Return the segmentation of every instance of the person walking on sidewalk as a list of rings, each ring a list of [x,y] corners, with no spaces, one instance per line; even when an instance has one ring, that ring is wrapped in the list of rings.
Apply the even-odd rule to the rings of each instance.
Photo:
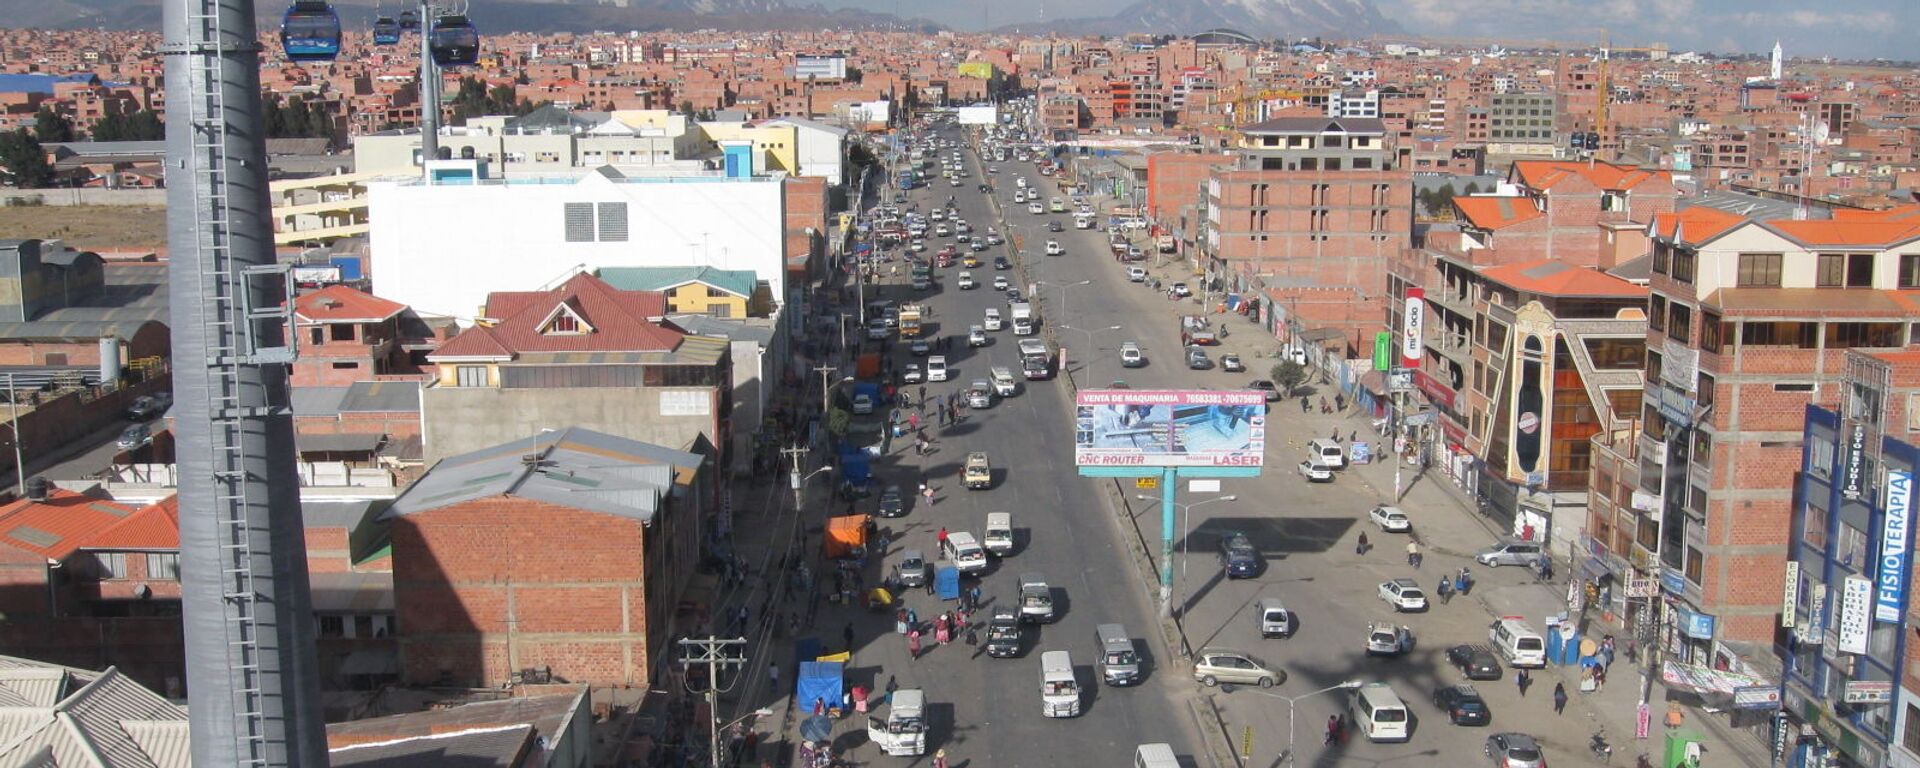
[[[777,662],[770,662],[767,669],[770,690],[777,693],[779,689],[779,668]]]
[[[1568,700],[1568,695],[1565,690],[1564,683],[1557,682],[1553,694],[1554,709],[1557,715],[1563,714],[1566,705]]]
[[[1302,396],[1299,399],[1302,414],[1309,414],[1311,405],[1309,398]]]
[[[944,554],[949,537],[949,531],[944,525],[938,529],[936,536],[936,549]]]
[[[1453,584],[1451,579],[1444,575],[1440,579],[1436,589],[1436,593],[1443,605],[1449,604],[1453,593]]]
[[[921,494],[929,507],[933,506],[935,502],[935,495],[934,491],[930,485],[923,481],[921,484]],[[944,543],[944,536],[942,536],[942,543]]]
[[[1361,531],[1358,537],[1356,545],[1356,555],[1364,555],[1367,551],[1369,547],[1369,539],[1365,531]]]
[[[1410,567],[1419,568],[1421,560],[1421,555],[1417,543],[1410,540],[1406,546],[1407,562]]]
[[[1516,686],[1520,696],[1524,699],[1531,684],[1531,674],[1525,669],[1517,669],[1515,678],[1516,682]]]
[[[917,627],[909,630],[907,637],[910,655],[910,660],[917,660],[921,651],[921,634]]]

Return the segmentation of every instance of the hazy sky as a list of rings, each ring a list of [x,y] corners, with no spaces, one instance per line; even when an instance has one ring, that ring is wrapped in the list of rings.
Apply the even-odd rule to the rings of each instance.
[[[1454,36],[1568,40],[1597,43],[1606,32],[1615,46],[1626,47],[1664,41],[1675,52],[1690,50],[1763,53],[1779,39],[1790,56],[1916,58],[1911,36],[1920,28],[1920,0],[1589,0],[1372,0],[1381,13],[1411,33]],[[1043,9],[1046,19],[1109,15],[1135,0],[977,0],[960,4],[944,0],[826,0],[825,4],[851,6],[929,18],[960,29],[977,29],[1039,19]],[[1313,0],[1296,0],[1311,8]],[[1193,0],[1161,0],[1175,4]]]

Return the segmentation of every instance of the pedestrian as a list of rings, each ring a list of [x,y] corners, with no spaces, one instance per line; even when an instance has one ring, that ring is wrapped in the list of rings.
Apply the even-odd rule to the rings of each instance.
[[[1519,695],[1524,698],[1530,686],[1531,678],[1529,672],[1525,669],[1516,669],[1516,685]]]
[[[965,641],[968,646],[977,646],[978,642],[978,638],[977,627],[971,624],[968,624]]]
[[[1452,584],[1452,580],[1442,575],[1436,591],[1443,605],[1449,604],[1453,593]]]
[[[932,768],[948,768],[948,763],[945,751],[943,749],[937,750],[932,764]]]
[[[923,482],[921,485],[921,493],[926,503],[931,507],[934,503],[935,494],[931,486]],[[944,544],[944,536],[942,536],[942,541]]]
[[[1335,409],[1338,411],[1344,411],[1345,405],[1345,399],[1343,394],[1335,394]]]
[[[1594,677],[1597,690],[1604,690],[1605,681],[1607,675],[1608,665],[1603,664],[1595,667]]]
[[[1369,547],[1369,539],[1365,531],[1359,533],[1356,545],[1356,555],[1364,555],[1367,551]]]
[[[919,430],[920,420],[918,413],[910,414],[909,413],[907,421],[910,430],[916,432]]]
[[[936,593],[936,579],[925,579],[925,584],[924,585],[926,593],[930,596]]]
[[[1328,413],[1330,409],[1327,401],[1325,397],[1321,397],[1319,400],[1320,409],[1323,414]]]
[[[949,531],[945,526],[941,526],[937,533],[937,550],[944,552],[949,538]]]
[[[888,553],[891,542],[889,536],[885,534],[878,535],[876,543],[876,553],[882,556]]]
[[[981,591],[979,586],[975,585],[969,589],[970,605],[971,608],[977,610],[981,604]]]
[[[847,652],[851,652],[854,639],[854,629],[851,623],[849,622],[844,625],[843,632],[843,636],[844,646]]]
[[[1464,597],[1470,592],[1470,582],[1465,568],[1454,578],[1454,591]]]
[[[910,656],[910,660],[917,660],[921,651],[921,635],[918,629],[910,629],[908,636],[908,641]]]
[[[1310,412],[1310,400],[1304,396],[1299,399],[1301,411],[1304,415]]]
[[[1421,557],[1417,543],[1410,540],[1406,547],[1407,559],[1408,565],[1417,569],[1419,566]]]
[[[1557,715],[1563,714],[1568,698],[1564,685],[1564,683],[1556,682],[1555,688],[1553,694],[1554,709]]]
[[[768,674],[770,689],[776,691],[779,689],[779,668],[776,662],[770,662],[768,666]]]
[[[1338,715],[1334,715],[1329,717],[1326,728],[1326,734],[1323,741],[1323,745],[1333,745],[1339,740],[1340,722]]]
[[[1332,432],[1329,439],[1333,442],[1338,443],[1340,442],[1340,438],[1336,427]]]

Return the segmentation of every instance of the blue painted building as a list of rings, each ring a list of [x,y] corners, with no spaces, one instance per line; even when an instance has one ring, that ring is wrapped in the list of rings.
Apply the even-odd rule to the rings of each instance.
[[[1901,686],[1907,650],[1915,638],[1907,631],[1913,566],[1913,483],[1920,452],[1906,437],[1912,417],[1905,413],[1905,400],[1892,397],[1890,367],[1880,356],[1853,354],[1839,410],[1808,405],[1804,420],[1802,465],[1797,477],[1789,561],[1782,587],[1783,624],[1775,647],[1783,662],[1783,701],[1792,727],[1787,766],[1920,766],[1920,756],[1909,745],[1920,745],[1920,700]]]

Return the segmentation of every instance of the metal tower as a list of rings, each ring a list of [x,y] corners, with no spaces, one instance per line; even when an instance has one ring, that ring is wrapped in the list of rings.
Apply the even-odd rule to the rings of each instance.
[[[259,47],[252,0],[164,0],[164,33],[168,98],[166,150],[172,341],[185,640],[194,766],[322,767],[328,764],[318,686],[286,369],[294,354],[288,273],[276,264],[271,235],[258,65]]]

